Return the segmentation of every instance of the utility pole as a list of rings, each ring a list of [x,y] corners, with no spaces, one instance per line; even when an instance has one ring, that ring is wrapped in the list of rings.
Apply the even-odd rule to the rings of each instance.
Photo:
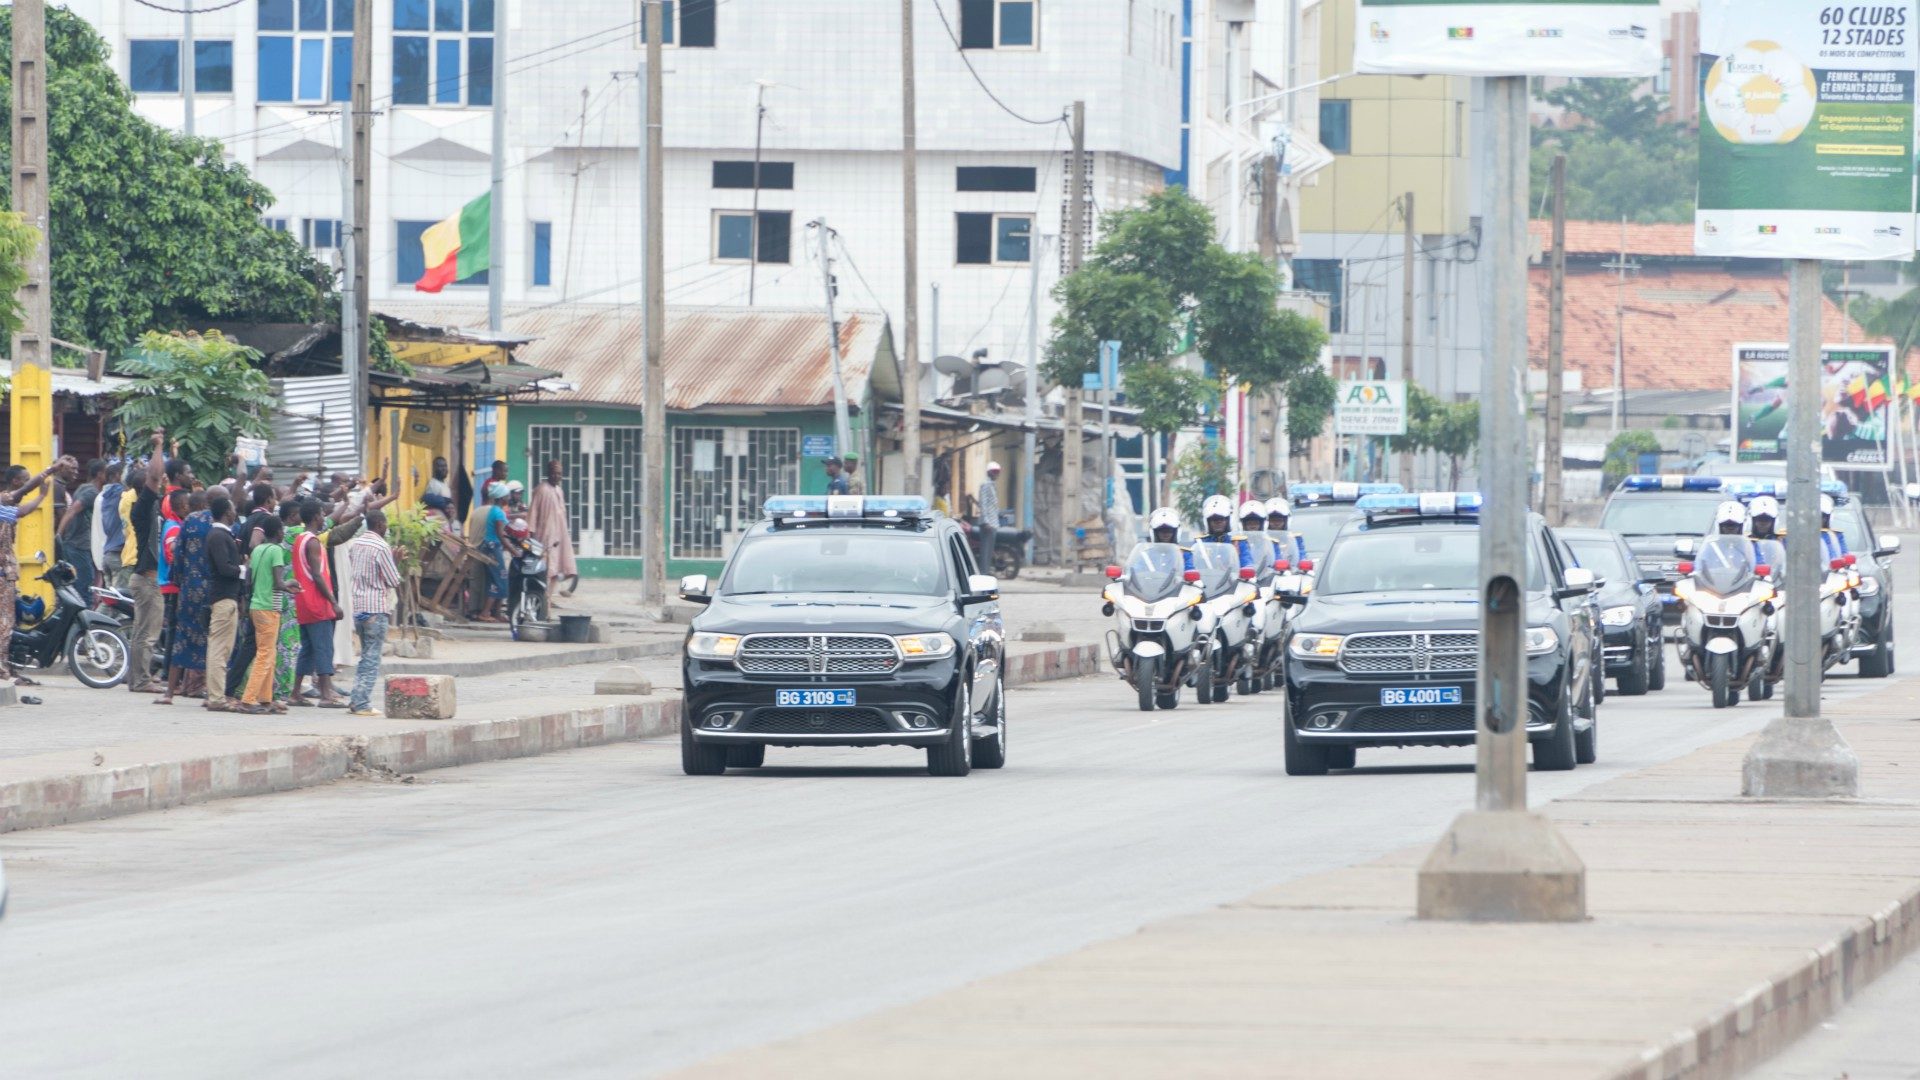
[[[507,235],[506,220],[507,93],[508,17],[503,9],[495,19],[492,73],[490,222],[489,231],[488,325],[490,331],[497,334],[502,331],[506,282],[505,252]],[[356,34],[361,22],[356,19]]]
[[[917,110],[915,84],[914,0],[901,0],[901,63],[903,122],[903,229],[904,287],[902,368],[904,493],[923,496],[927,494],[921,472],[920,398],[922,379],[919,358],[917,164]]]
[[[1283,487],[1285,434],[1280,430],[1281,402],[1285,392],[1283,386],[1275,385],[1254,395],[1254,472],[1267,471],[1272,477],[1271,495],[1278,495]],[[1278,154],[1270,147],[1260,160],[1259,187],[1259,218],[1255,232],[1259,257],[1268,267],[1277,265],[1279,258],[1278,239],[1279,167]]]
[[[835,415],[835,455],[844,455],[852,449],[847,399],[842,373],[842,355],[840,341],[840,331],[835,312],[836,279],[833,272],[830,245],[831,232],[824,216],[813,223],[818,233],[820,263],[823,275],[823,287],[828,328]]]
[[[1565,184],[1566,154],[1555,154],[1551,173],[1553,204],[1550,261],[1548,352],[1542,493],[1542,506],[1548,523],[1556,527],[1564,524],[1563,487],[1563,427],[1565,240]]]
[[[1476,687],[1476,808],[1459,816],[1423,863],[1418,876],[1417,911],[1421,919],[1508,921],[1582,921],[1586,918],[1585,867],[1545,817],[1528,811],[1526,788],[1528,758],[1526,648],[1526,615],[1527,413],[1522,400],[1527,355],[1528,81],[1524,76],[1483,78],[1486,124],[1481,190],[1486,192],[1485,348],[1481,383],[1482,511],[1479,529],[1480,655]]]
[[[1081,387],[1070,384],[1064,387],[1063,458],[1059,536],[1060,565],[1067,565],[1072,558],[1074,529],[1081,505],[1083,411]],[[1083,202],[1086,179],[1084,155],[1085,135],[1085,101],[1074,101],[1070,112],[1071,156],[1068,171],[1065,235],[1066,272],[1070,275],[1080,269],[1084,240]]]
[[[1785,706],[1783,715],[1769,722],[1743,762],[1743,795],[1771,798],[1855,796],[1858,792],[1858,759],[1820,709],[1821,651],[1818,604],[1810,602],[1787,603],[1786,627]],[[1786,595],[1815,598],[1827,569],[1820,534],[1818,475],[1819,471],[1822,297],[1820,261],[1809,259],[1789,259],[1788,492],[1786,507],[1788,536],[1800,538],[1787,546]]]
[[[643,101],[643,173],[644,269],[643,486],[642,501],[648,523],[643,540],[643,605],[656,612],[664,609],[666,598],[666,542],[667,498],[665,476],[667,450],[664,375],[664,333],[665,329],[662,70],[663,10],[660,0],[644,0],[646,58],[640,84]]]
[[[1036,494],[1037,440],[1039,414],[1038,345],[1039,324],[1038,315],[1040,267],[1045,248],[1044,237],[1034,233],[1030,238],[1030,272],[1028,326],[1029,345],[1024,388],[1024,420],[1021,495],[1021,528],[1029,534],[1026,557],[1031,563],[1035,544],[1032,535],[1035,523],[1034,502]]]
[[[1629,262],[1627,250],[1627,220],[1623,214],[1621,221],[1620,250],[1617,262],[1602,267],[1617,270],[1616,296],[1616,345],[1613,376],[1613,397],[1610,427],[1610,436],[1617,436],[1624,426],[1624,290],[1627,272],[1638,267]]]
[[[196,136],[196,97],[197,62],[195,41],[193,0],[188,0],[182,5],[183,27],[182,54],[183,132],[187,137]]]
[[[12,337],[10,460],[35,474],[53,463],[53,403],[51,385],[52,320],[50,267],[45,24],[44,0],[15,0],[12,9],[12,206],[37,233],[17,298],[22,314],[22,327]],[[31,515],[18,523],[15,552],[52,552],[56,547],[51,512]],[[41,592],[39,584],[28,586],[22,573],[22,592]]]
[[[1415,193],[1409,190],[1404,194],[1402,202],[1403,230],[1403,273],[1401,307],[1401,376],[1407,387],[1414,384],[1414,315],[1416,256],[1417,243],[1415,229]],[[1414,471],[1416,458],[1411,450],[1403,451],[1401,464],[1402,482],[1410,488],[1415,487]]]
[[[352,411],[355,456],[363,455],[365,416],[370,397],[368,358],[370,335],[370,237],[372,145],[373,0],[354,0],[353,63],[350,88],[348,136],[350,140],[350,212],[346,223],[344,279],[350,284],[351,305],[343,295],[343,321],[351,322],[351,382],[354,405]],[[343,368],[345,364],[348,335],[343,334]]]
[[[756,108],[755,141],[753,164],[752,209],[750,221],[749,277],[748,307],[754,306],[757,282],[757,272],[759,245],[758,221],[761,186],[761,168],[764,120],[766,113],[764,97],[768,82],[759,79],[756,83]],[[839,454],[847,452],[848,446],[838,447]],[[841,431],[841,438],[845,439],[845,433]],[[821,227],[824,234],[824,219]],[[837,343],[837,329],[834,337]]]

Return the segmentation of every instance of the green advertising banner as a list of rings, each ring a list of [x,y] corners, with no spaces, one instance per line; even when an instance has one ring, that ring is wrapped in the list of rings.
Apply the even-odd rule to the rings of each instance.
[[[1789,0],[1703,0],[1701,7],[1702,80],[1696,251],[1707,255],[1844,260],[1907,259],[1913,253],[1914,196],[1915,6],[1914,2],[1839,5]]]
[[[1566,76],[1648,77],[1659,73],[1662,62],[1659,0],[1565,0],[1556,3],[1533,0],[1481,0],[1465,3],[1450,0],[1360,0],[1356,3],[1355,70],[1368,73],[1503,76],[1549,75]]]
[[[1821,461],[1847,469],[1883,470],[1889,468],[1888,437],[1889,402],[1895,392],[1892,346],[1827,344],[1821,348]],[[1742,462],[1786,462],[1788,346],[1783,344],[1738,344],[1733,349],[1733,458]]]

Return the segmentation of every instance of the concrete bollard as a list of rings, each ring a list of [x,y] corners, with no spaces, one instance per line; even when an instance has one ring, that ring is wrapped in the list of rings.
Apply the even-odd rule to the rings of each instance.
[[[654,691],[651,681],[640,674],[636,668],[630,665],[622,665],[612,668],[595,682],[594,691],[595,695],[649,695]]]
[[[455,678],[445,675],[394,675],[386,678],[385,714],[391,719],[453,719],[456,711]]]

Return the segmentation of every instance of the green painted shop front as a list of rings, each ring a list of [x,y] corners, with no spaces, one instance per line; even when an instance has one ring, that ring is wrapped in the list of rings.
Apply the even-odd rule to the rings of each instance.
[[[718,572],[737,537],[760,518],[764,499],[775,494],[824,494],[827,480],[821,463],[835,431],[831,409],[742,413],[670,413],[668,427],[668,577]],[[641,547],[648,515],[642,503],[641,411],[637,408],[560,405],[514,405],[509,411],[507,453],[511,476],[531,485],[548,459],[561,460],[580,572],[583,578],[639,578],[642,573]],[[855,415],[851,437],[857,448],[867,444],[864,415]]]

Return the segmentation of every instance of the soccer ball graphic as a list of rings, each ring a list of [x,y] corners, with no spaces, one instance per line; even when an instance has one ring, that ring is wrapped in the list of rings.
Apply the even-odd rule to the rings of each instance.
[[[1708,118],[1723,138],[1734,144],[1767,145],[1788,143],[1798,138],[1813,117],[1818,98],[1814,72],[1777,44],[1766,41],[1753,41],[1719,58],[1709,71],[1704,88]]]

